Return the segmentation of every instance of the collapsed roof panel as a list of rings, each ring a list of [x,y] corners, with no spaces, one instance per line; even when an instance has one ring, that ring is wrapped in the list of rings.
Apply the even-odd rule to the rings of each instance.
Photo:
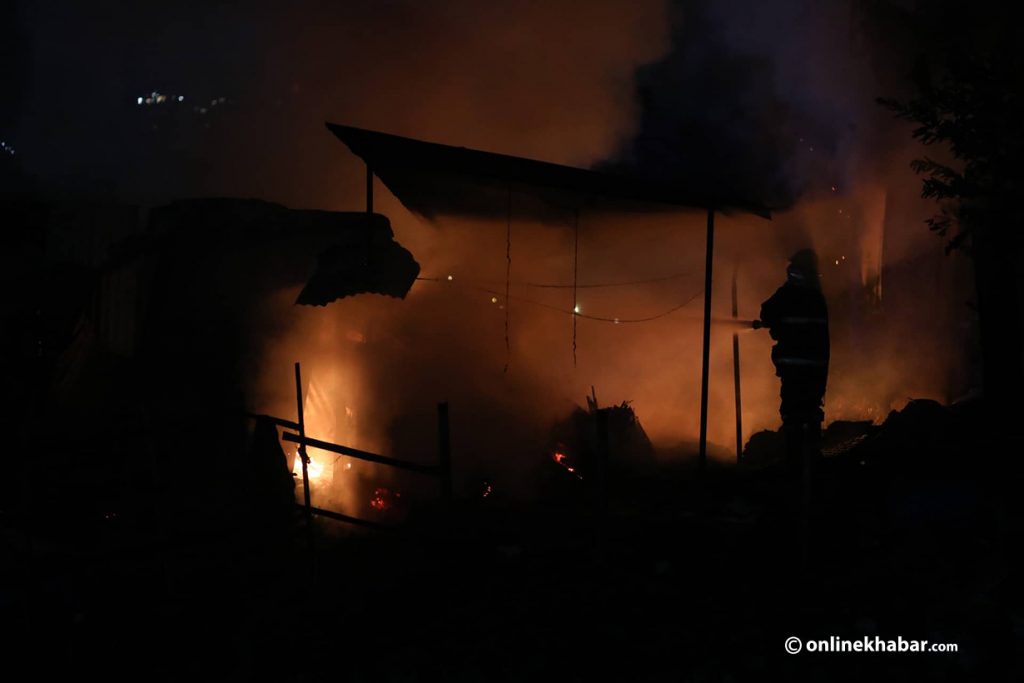
[[[389,220],[384,215],[359,212],[335,212],[316,210],[295,210],[265,201],[226,199],[201,199],[176,202],[156,210],[151,222],[168,225],[168,231],[190,241],[197,248],[219,245],[218,250],[248,252],[248,263],[264,278],[281,287],[297,276],[306,282],[296,301],[299,305],[323,305],[348,296],[373,293],[399,298],[405,297],[419,273],[419,265],[410,252],[395,240]],[[311,252],[318,254],[315,264],[309,259]]]

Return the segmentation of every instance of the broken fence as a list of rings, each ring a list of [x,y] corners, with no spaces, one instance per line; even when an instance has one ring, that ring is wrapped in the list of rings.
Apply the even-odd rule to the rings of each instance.
[[[386,528],[387,525],[312,506],[308,470],[309,458],[305,449],[314,448],[361,460],[438,478],[442,500],[450,501],[453,494],[450,439],[450,427],[448,405],[446,401],[437,404],[438,436],[438,460],[436,464],[423,464],[382,455],[312,438],[306,435],[301,380],[301,365],[295,362],[295,380],[298,422],[272,416],[251,414],[250,417],[266,419],[286,430],[281,434],[284,440],[298,445],[298,455],[302,464],[303,504],[299,505],[305,511],[308,522],[315,515],[370,528]]]

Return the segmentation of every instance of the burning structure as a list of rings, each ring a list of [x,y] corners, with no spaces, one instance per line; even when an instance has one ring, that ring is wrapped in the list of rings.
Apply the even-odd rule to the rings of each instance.
[[[85,319],[112,354],[140,360],[159,390],[146,410],[168,426],[160,447],[180,453],[202,440],[217,459],[242,451],[232,444],[238,432],[221,418],[227,412],[293,416],[290,366],[299,358],[308,370],[303,392],[311,437],[416,461],[433,460],[433,421],[424,411],[436,400],[451,399],[466,426],[457,436],[467,477],[498,462],[511,481],[527,481],[523,454],[546,450],[544,428],[573,410],[567,389],[597,382],[620,400],[632,397],[661,449],[707,452],[707,444],[729,444],[737,414],[727,376],[734,373],[721,331],[736,330],[726,311],[728,296],[711,297],[721,273],[740,280],[739,316],[750,315],[790,244],[810,239],[824,256],[826,293],[835,314],[834,376],[827,399],[828,419],[879,419],[911,395],[950,400],[964,392],[970,378],[934,373],[933,366],[958,368],[946,344],[908,362],[887,331],[897,310],[905,318],[922,272],[930,272],[936,287],[953,286],[938,252],[888,268],[882,291],[883,224],[903,221],[911,210],[870,191],[864,201],[837,188],[767,222],[742,212],[766,213],[744,201],[689,195],[651,182],[331,125],[329,129],[367,163],[366,209],[373,209],[376,174],[402,204],[389,208],[403,223],[406,208],[436,221],[430,242],[411,232],[423,274],[409,252],[395,247],[389,221],[378,213],[293,212],[262,203],[219,200],[180,202],[156,209],[23,206],[12,209],[26,235],[76,231],[83,222],[103,227],[74,251],[88,249],[99,284]],[[418,485],[314,449],[308,464],[315,498],[341,509],[366,509],[378,486],[415,490]],[[775,396],[766,351],[754,337],[742,336],[746,403],[740,441],[774,423]],[[922,339],[938,339],[952,317],[929,309],[913,319]],[[378,297],[329,303],[349,294],[372,291],[410,298],[408,307]],[[714,223],[692,206],[740,208],[718,215],[717,251],[711,251]],[[299,473],[294,445],[284,445],[289,470]],[[518,435],[495,446],[494,428]],[[888,253],[908,250],[898,239],[889,239]],[[752,253],[748,247],[753,235],[768,247]],[[703,317],[685,309],[704,298]],[[849,232],[831,230],[836,221],[852,226]],[[377,202],[390,207],[391,195],[381,193]]]
[[[152,209],[26,205],[12,209],[28,235],[71,229],[86,222],[105,226],[87,242],[99,284],[83,329],[117,358],[138,358],[160,390],[146,410],[168,425],[201,424],[202,429],[170,429],[160,444],[168,453],[189,450],[198,438],[219,458],[238,450],[223,410],[289,416],[294,414],[289,365],[301,358],[307,368],[305,408],[314,438],[423,461],[423,443],[432,443],[433,422],[397,396],[423,395],[420,410],[449,397],[468,420],[459,445],[469,454],[493,451],[489,430],[477,427],[493,419],[520,434],[500,456],[514,481],[527,473],[522,454],[546,449],[542,427],[571,411],[571,403],[541,401],[532,416],[521,407],[563,380],[565,369],[577,364],[576,385],[585,371],[620,398],[635,396],[657,443],[699,437],[706,419],[711,443],[729,443],[735,413],[729,384],[708,382],[731,374],[730,359],[720,350],[728,324],[712,325],[727,297],[713,299],[700,324],[681,307],[700,298],[702,271],[710,262],[705,221],[689,213],[649,211],[654,206],[722,203],[721,199],[687,197],[647,183],[336,126],[334,132],[359,153],[410,210],[440,219],[436,235],[441,244],[464,239],[484,246],[470,262],[430,247],[420,250],[431,268],[417,284],[418,267],[407,250],[388,258],[392,237],[387,219],[376,213],[291,212],[258,202],[196,201]],[[859,257],[857,231],[821,242],[827,268],[825,284],[839,331],[827,408],[829,419],[879,419],[901,399],[878,396],[885,383],[865,389],[862,373],[846,370],[893,340],[881,334],[892,311],[913,309],[899,301],[907,287],[891,286],[883,300],[878,277],[864,275],[879,249]],[[377,468],[312,450],[309,466],[315,498],[341,509],[365,509],[378,486],[416,489],[417,484],[393,480]],[[721,216],[718,259],[740,275],[740,310],[753,312],[765,259],[744,252],[745,232],[766,229],[729,214]],[[756,340],[743,335],[746,414],[741,439],[772,424],[775,400],[772,384],[751,378],[772,376]],[[861,219],[837,193],[794,214],[784,213],[763,226],[784,238],[799,224]],[[955,379],[907,367],[918,388],[896,380],[896,392],[948,399],[958,393]],[[300,310],[294,302],[325,304],[344,295],[376,290],[399,297],[411,288],[410,307],[397,308],[380,297]],[[639,297],[615,287],[638,262],[667,274],[632,283]],[[483,345],[492,347],[458,383],[450,373]],[[559,360],[538,359],[532,345],[573,351]],[[505,400],[481,404],[490,384],[511,389]],[[918,278],[922,268],[909,262],[907,274],[891,269],[893,284]],[[469,455],[465,470],[491,470],[494,464]],[[294,446],[284,444],[289,470],[299,473]],[[381,389],[390,377],[404,387],[395,395]],[[624,218],[638,226],[628,239],[620,229]],[[594,281],[594,272],[617,273],[609,282]],[[592,325],[614,333],[607,339],[591,334]],[[413,350],[425,339],[432,340],[429,354]],[[401,365],[418,369],[403,377],[394,374]],[[373,202],[373,176],[368,174],[368,201]],[[929,312],[926,325],[946,324]],[[432,381],[427,366],[441,373]]]
[[[150,511],[168,496],[183,507],[217,508],[216,499],[230,505],[224,486],[235,474],[274,464],[244,462],[246,388],[258,370],[250,325],[278,291],[301,288],[300,301],[321,304],[343,296],[372,291],[403,297],[419,271],[410,253],[394,241],[388,221],[380,215],[293,211],[267,202],[235,200],[195,200],[150,209],[96,204],[35,202],[7,204],[4,212],[19,236],[15,250],[26,271],[63,284],[57,289],[32,286],[30,298],[19,302],[24,321],[10,330],[11,342],[26,350],[28,359],[12,388],[32,392],[37,398],[12,415],[18,423],[31,426],[34,447],[63,455],[24,462],[36,482],[67,481],[51,472],[69,469],[111,479],[97,488],[113,496],[134,495],[132,507]],[[101,452],[81,453],[76,444],[102,443],[114,424],[120,437]],[[36,493],[50,505],[77,498],[76,489]],[[64,246],[59,254],[46,247],[57,240]],[[61,235],[83,235],[82,243],[64,239]],[[94,401],[97,390],[109,394],[107,401]],[[64,428],[46,431],[42,425],[57,422]]]

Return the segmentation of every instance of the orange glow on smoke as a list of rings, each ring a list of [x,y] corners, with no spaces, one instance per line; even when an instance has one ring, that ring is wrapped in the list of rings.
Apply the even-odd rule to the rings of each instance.
[[[325,471],[325,464],[310,454],[307,468],[308,476],[311,482],[318,482],[323,478]],[[300,456],[297,452],[294,462],[293,472],[297,477],[301,478],[302,474],[302,461]]]
[[[436,436],[433,402],[450,398],[460,454],[486,471],[531,457],[549,458],[578,479],[581,461],[571,448],[546,446],[550,425],[565,416],[595,384],[603,402],[631,401],[656,451],[665,458],[688,457],[696,451],[701,385],[702,304],[703,217],[686,213],[623,218],[587,212],[580,244],[580,284],[625,283],[666,274],[681,274],[670,281],[587,289],[587,313],[608,318],[608,324],[579,316],[575,359],[570,321],[574,302],[563,289],[537,288],[526,283],[571,283],[572,231],[564,225],[535,224],[514,215],[511,315],[506,341],[505,314],[473,283],[503,282],[506,265],[505,229],[481,230],[479,222],[446,217],[439,227],[428,226],[406,212],[382,189],[382,211],[391,217],[396,234],[422,264],[422,274],[445,282],[416,282],[405,301],[373,296],[351,297],[325,308],[295,307],[295,289],[285,290],[268,312],[273,328],[286,331],[266,342],[254,411],[296,419],[291,363],[301,359],[307,435],[318,439],[403,458],[429,461]],[[738,270],[738,318],[755,319],[761,303],[784,281],[788,255],[810,243],[822,258],[822,286],[829,300],[833,355],[825,403],[826,420],[881,420],[912,397],[944,399],[957,358],[943,331],[955,276],[937,243],[930,278],[913,280],[901,254],[933,258],[916,246],[932,235],[916,233],[920,216],[868,182],[867,189],[807,198],[768,224],[757,218],[722,215],[716,225],[716,273],[725,273],[715,287],[711,313],[717,321],[731,318],[728,275]],[[740,338],[744,442],[759,430],[779,428],[779,381],[771,361],[772,340],[766,331],[749,330]],[[312,475],[319,504],[347,511],[387,508],[375,486],[394,483],[390,469],[362,462],[349,473],[333,454],[310,452],[321,471]],[[735,461],[735,411],[731,323],[711,329],[708,435],[711,457]],[[659,314],[689,300],[679,312],[638,325],[613,325],[615,319]],[[942,290],[914,310],[903,307],[921,290]],[[886,266],[887,308],[880,307],[882,268]],[[489,424],[498,424],[515,438],[496,438]],[[409,496],[416,485],[402,483]],[[501,482],[501,492],[517,490]]]

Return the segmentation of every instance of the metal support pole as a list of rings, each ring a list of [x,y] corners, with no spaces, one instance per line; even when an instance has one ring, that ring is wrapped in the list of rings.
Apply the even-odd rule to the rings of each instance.
[[[609,495],[608,472],[610,456],[609,409],[595,409],[597,440],[597,449],[593,480],[590,485],[594,509],[594,532],[596,560],[598,567],[603,568],[607,559],[608,547],[608,527]],[[604,593],[599,592],[599,600],[604,597]]]
[[[374,175],[368,164],[366,166],[366,212],[372,214],[374,210],[373,203],[373,181]]]
[[[740,356],[738,331],[734,331],[732,339],[734,380],[736,435],[736,445],[737,463],[741,461],[743,446],[742,413]],[[734,320],[738,319],[738,288],[737,284],[738,270],[738,262],[734,267],[732,282],[732,316]]]
[[[311,530],[312,523],[311,496],[308,472],[308,456],[304,442],[300,442],[298,446],[298,454],[301,460],[304,496],[304,504],[307,522]],[[305,429],[300,362],[295,362],[294,366],[297,403],[298,426],[300,438],[305,439]]]
[[[709,207],[707,217],[706,252],[704,298],[702,361],[702,376],[700,414],[699,458],[699,468],[704,471],[707,461],[707,423],[709,376],[709,363],[711,320],[712,282],[713,254],[714,220],[714,209]]]
[[[448,402],[439,402],[438,407],[438,444],[441,496],[446,501],[451,501],[453,497],[453,488],[451,463],[450,430]]]

